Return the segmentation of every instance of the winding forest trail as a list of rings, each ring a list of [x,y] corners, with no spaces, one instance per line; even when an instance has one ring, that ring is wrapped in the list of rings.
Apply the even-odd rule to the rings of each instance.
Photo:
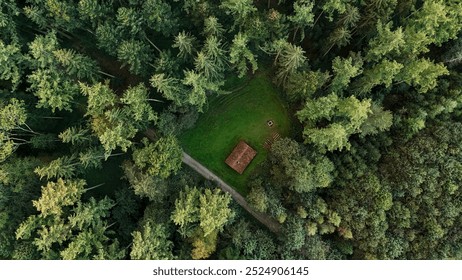
[[[236,191],[229,185],[223,181],[223,180],[208,169],[189,155],[183,151],[183,163],[187,165],[200,174],[205,178],[216,183],[224,192],[228,192],[236,202],[240,205],[250,214],[256,219],[268,228],[271,232],[278,234],[281,232],[281,225],[274,219],[263,213],[255,211],[247,202],[243,196]]]
[[[275,234],[279,234],[281,231],[281,227],[280,223],[273,218],[264,213],[255,211],[247,202],[244,197],[240,194],[233,188],[225,182],[219,177],[196,160],[189,155],[183,151],[182,162],[190,167],[201,175],[205,178],[216,183],[223,191],[229,193],[233,199],[251,215]],[[156,137],[156,133],[153,129],[149,128],[144,133],[151,141],[155,141]]]

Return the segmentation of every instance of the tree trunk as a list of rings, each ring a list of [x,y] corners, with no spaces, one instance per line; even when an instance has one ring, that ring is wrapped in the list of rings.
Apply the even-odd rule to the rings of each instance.
[[[117,77],[110,74],[100,70],[97,71],[97,72],[108,77],[112,78],[116,78]]]
[[[86,192],[92,190],[101,186],[105,185],[105,183],[100,183],[102,184],[99,184],[89,188],[87,188],[83,191]]]
[[[313,28],[314,27],[322,15],[323,15],[324,11],[324,9],[318,16],[313,24]]]
[[[158,102],[161,103],[166,103],[164,101],[156,99],[145,99],[148,101]]]
[[[161,51],[147,36],[146,34],[145,36],[144,36],[147,41],[160,53]]]

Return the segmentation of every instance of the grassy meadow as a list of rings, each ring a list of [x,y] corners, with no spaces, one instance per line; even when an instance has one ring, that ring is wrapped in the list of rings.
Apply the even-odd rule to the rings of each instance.
[[[264,146],[265,141],[277,132],[282,137],[289,135],[291,125],[286,106],[272,85],[268,77],[261,72],[247,82],[241,81],[242,85],[237,85],[240,89],[234,92],[209,99],[209,109],[202,114],[193,128],[186,131],[179,137],[185,151],[228,183],[241,193],[246,194],[246,182],[253,172],[258,172],[258,166],[266,158],[268,151]],[[244,140],[257,151],[257,155],[241,176],[223,162],[240,140]],[[267,124],[267,120],[272,120],[274,124],[271,128]]]

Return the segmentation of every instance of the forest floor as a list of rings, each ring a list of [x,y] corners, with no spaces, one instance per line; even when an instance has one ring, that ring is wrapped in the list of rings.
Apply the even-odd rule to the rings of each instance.
[[[128,155],[118,156],[109,158],[108,160],[104,162],[101,169],[97,168],[91,168],[85,169],[83,176],[87,183],[89,187],[101,184],[103,184],[102,186],[91,190],[91,196],[95,196],[103,198],[105,196],[114,197],[115,191],[127,186],[127,181],[122,179],[120,174],[123,174],[123,171],[121,167],[123,161],[129,159]]]
[[[221,95],[210,99],[208,109],[199,118],[195,126],[182,134],[179,138],[185,151],[232,186],[243,195],[247,194],[246,183],[251,175],[258,171],[258,166],[267,158],[268,150],[264,143],[276,133],[283,137],[288,136],[291,130],[291,123],[286,104],[279,96],[268,77],[263,73],[258,73],[244,86],[237,86],[237,90],[225,95]],[[224,161],[240,140],[244,140],[257,151],[257,155],[249,165],[242,175],[230,168]],[[267,120],[272,120],[274,124],[271,128],[267,124]]]

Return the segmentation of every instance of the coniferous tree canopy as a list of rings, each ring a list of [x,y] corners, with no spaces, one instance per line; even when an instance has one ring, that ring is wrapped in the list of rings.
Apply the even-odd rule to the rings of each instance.
[[[397,0],[385,1],[321,0],[271,1],[229,0],[222,1],[168,0],[49,0],[0,1],[0,259],[462,259],[462,171],[462,7],[459,0]],[[257,152],[241,175],[224,162],[241,140]],[[248,149],[235,160],[240,165]]]

